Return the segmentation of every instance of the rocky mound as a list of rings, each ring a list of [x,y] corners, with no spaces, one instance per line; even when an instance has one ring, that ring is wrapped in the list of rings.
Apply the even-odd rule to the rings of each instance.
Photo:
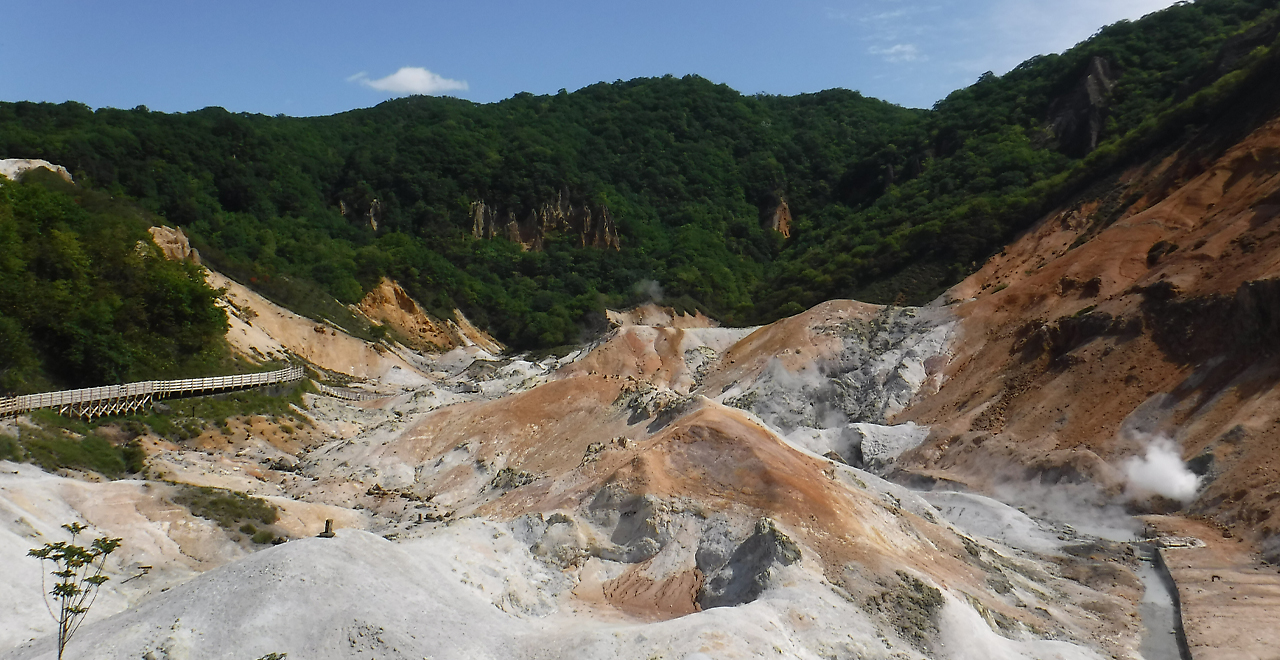
[[[357,306],[358,310],[371,320],[390,326],[395,332],[396,338],[404,341],[413,349],[436,352],[464,346],[476,346],[493,355],[501,354],[504,350],[503,346],[486,333],[475,328],[459,310],[454,311],[457,321],[442,321],[432,317],[397,283],[384,277],[376,287],[369,291]]]

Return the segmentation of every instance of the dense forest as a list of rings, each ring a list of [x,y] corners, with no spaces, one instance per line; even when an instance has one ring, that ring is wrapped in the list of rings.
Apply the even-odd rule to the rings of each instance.
[[[153,220],[136,207],[98,192],[81,189],[42,169],[29,173],[20,184],[0,177],[0,393],[115,383],[153,378],[175,378],[190,373],[206,373],[223,367],[227,358],[222,340],[228,324],[224,313],[213,304],[217,293],[206,285],[201,269],[193,264],[166,260],[147,233]]]
[[[132,201],[186,230],[211,264],[305,314],[327,316],[321,297],[354,303],[383,276],[393,277],[441,317],[457,308],[515,348],[548,347],[577,341],[600,326],[602,309],[642,302],[659,285],[666,303],[739,324],[766,322],[834,297],[923,303],[966,275],[1026,225],[1098,178],[1177,139],[1259,84],[1275,85],[1276,0],[1201,0],[1107,27],[1066,53],[1034,57],[1003,76],[988,74],[927,110],[906,109],[841,89],[796,96],[745,95],[694,76],[616,81],[545,96],[522,94],[492,105],[421,95],[328,117],[300,118],[229,113],[217,107],[181,114],[21,102],[0,104],[0,158],[42,158],[68,167],[82,187]],[[29,269],[28,263],[60,264],[54,232],[106,232],[70,193],[21,185],[0,187],[0,235],[33,256],[0,261],[0,330],[24,339],[100,334],[65,313],[48,334],[27,305],[40,287],[57,287],[61,274]],[[199,314],[172,320],[103,309],[102,344],[59,357],[54,371],[69,382],[112,382],[129,375],[110,356],[137,353],[146,373],[159,373],[194,354],[214,323]],[[622,249],[585,246],[553,231],[537,251],[508,240],[473,237],[473,202],[519,218],[567,193],[570,203],[610,210]],[[124,255],[89,255],[82,274],[108,288],[129,286],[109,266]],[[784,199],[794,219],[787,238],[763,221]],[[159,332],[166,322],[185,329],[157,345],[130,344],[140,331]],[[155,277],[187,277],[147,261],[141,268]],[[22,210],[29,202],[59,209],[53,216]],[[204,292],[177,286],[171,295],[200,297]],[[132,239],[139,229],[121,224],[115,231]],[[112,297],[80,292],[95,302]]]

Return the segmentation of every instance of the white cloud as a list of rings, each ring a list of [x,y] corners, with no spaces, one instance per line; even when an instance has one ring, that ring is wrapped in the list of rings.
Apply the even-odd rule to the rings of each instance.
[[[898,63],[924,61],[927,58],[920,53],[918,48],[912,44],[898,44],[887,48],[877,47],[872,47],[868,50],[871,54],[883,56],[888,61],[894,63]]]
[[[365,71],[347,78],[347,82],[356,82],[376,90],[398,94],[414,94],[433,95],[451,91],[464,91],[468,89],[467,81],[448,79],[421,67],[403,67],[394,73],[379,79],[369,79]]]

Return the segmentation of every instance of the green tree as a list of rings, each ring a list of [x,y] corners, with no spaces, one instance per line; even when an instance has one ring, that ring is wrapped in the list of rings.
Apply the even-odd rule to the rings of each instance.
[[[46,605],[57,626],[58,659],[62,660],[66,646],[77,631],[95,601],[100,588],[109,578],[102,574],[107,556],[118,548],[123,539],[106,537],[94,539],[87,549],[75,544],[76,538],[88,527],[75,522],[61,526],[71,534],[71,541],[46,543],[43,547],[29,550],[28,555],[53,564],[53,569],[49,572],[55,579],[53,587],[45,596]],[[45,579],[42,571],[42,592],[45,587]]]

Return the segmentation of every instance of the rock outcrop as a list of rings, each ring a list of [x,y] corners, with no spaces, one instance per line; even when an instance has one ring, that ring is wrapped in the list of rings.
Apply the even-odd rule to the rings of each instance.
[[[769,228],[780,233],[785,238],[789,238],[791,234],[792,215],[785,199],[782,199],[779,204],[770,211],[765,214],[764,221],[764,225]]]
[[[501,353],[505,348],[486,333],[475,328],[459,311],[455,310],[456,321],[436,319],[426,312],[408,293],[401,285],[384,277],[357,305],[359,311],[373,321],[390,326],[395,331],[397,338],[408,344],[411,348],[436,352],[466,346],[476,346],[493,355]]]
[[[199,253],[191,246],[188,238],[182,230],[165,226],[153,226],[148,230],[152,237],[153,241],[161,250],[167,259],[179,261],[191,261],[197,264],[201,263]]]
[[[360,312],[373,321],[387,325],[394,329],[398,337],[412,348],[431,351],[448,350],[460,344],[459,339],[445,322],[433,318],[397,283],[384,277],[357,305]]]
[[[1073,157],[1082,157],[1095,149],[1103,127],[1110,93],[1115,84],[1115,79],[1109,63],[1105,58],[1095,56],[1090,62],[1083,76],[1071,91],[1055,100],[1050,107],[1048,124],[1055,137],[1062,152]]]
[[[562,232],[575,238],[579,247],[609,248],[620,250],[621,245],[617,227],[607,206],[602,206],[594,210],[587,204],[573,206],[562,191],[554,201],[528,211],[522,219],[517,219],[516,212],[511,209],[501,210],[482,201],[473,202],[471,206],[472,234],[477,238],[491,239],[497,237],[520,243],[525,250],[542,251],[548,233]]]
[[[70,173],[65,167],[39,159],[2,159],[0,163],[0,176],[16,181],[26,172],[33,169],[43,168],[51,171],[60,176],[69,183],[74,182]]]
[[[719,327],[720,323],[697,310],[692,314],[678,312],[673,308],[650,303],[625,311],[606,310],[605,314],[610,327],[641,326],[679,328],[683,329],[696,328],[710,328]]]

